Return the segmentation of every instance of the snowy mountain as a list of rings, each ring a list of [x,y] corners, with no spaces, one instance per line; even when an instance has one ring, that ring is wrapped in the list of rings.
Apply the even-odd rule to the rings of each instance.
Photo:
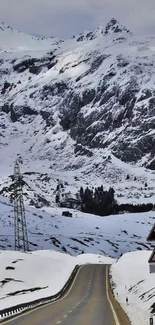
[[[127,30],[125,26],[121,25],[115,18],[112,18],[108,24],[107,24],[105,28],[101,26],[96,29],[97,30],[91,31],[85,31],[84,33],[80,33],[76,38],[76,41],[80,42],[83,41],[91,41],[95,39],[96,38],[102,37],[106,35],[120,33],[124,32],[125,33],[129,33],[131,34],[129,30]],[[75,38],[75,37],[76,36],[72,37]]]
[[[105,27],[99,27],[96,31],[87,32],[71,39],[64,41],[51,38],[36,38],[16,31],[2,23],[0,29],[1,50],[0,55],[0,90],[1,94],[0,101],[0,184],[0,189],[5,196],[11,181],[8,176],[12,174],[15,160],[18,154],[22,156],[24,164],[22,168],[27,184],[25,191],[27,199],[41,196],[51,205],[55,200],[55,191],[58,179],[64,183],[67,191],[75,194],[81,185],[86,186],[97,186],[102,183],[107,188],[112,184],[116,191],[116,199],[121,202],[155,202],[155,176],[153,171],[155,167],[154,154],[154,109],[155,93],[154,89],[155,77],[154,69],[155,57],[154,51],[155,41],[154,37],[147,38],[137,37],[113,18]]]

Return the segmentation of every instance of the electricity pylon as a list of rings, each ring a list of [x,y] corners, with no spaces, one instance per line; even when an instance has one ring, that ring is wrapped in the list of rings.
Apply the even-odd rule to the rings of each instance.
[[[13,195],[14,205],[14,221],[15,241],[15,250],[22,251],[29,251],[28,237],[27,232],[24,203],[23,198],[23,192],[22,188],[23,184],[23,178],[20,172],[20,167],[18,159],[17,159],[15,163],[14,170],[14,174],[13,178],[14,182],[14,191]]]

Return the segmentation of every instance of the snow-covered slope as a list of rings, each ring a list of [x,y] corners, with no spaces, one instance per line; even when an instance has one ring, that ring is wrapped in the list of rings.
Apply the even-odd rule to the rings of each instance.
[[[53,295],[60,291],[67,281],[71,273],[76,265],[82,265],[88,262],[97,264],[95,263],[111,264],[116,260],[106,257],[92,254],[73,257],[53,251],[41,251],[26,253],[5,251],[0,251],[0,289],[0,310],[15,305],[41,298]]]
[[[44,50],[48,50],[50,47],[55,46],[62,42],[61,40],[53,38],[37,37],[32,36],[13,29],[9,26],[3,22],[1,23],[0,24],[0,52],[19,52],[24,52],[34,50],[36,51],[44,49]]]
[[[27,181],[30,191],[24,190],[31,199],[35,195],[31,192],[44,196],[53,205],[57,179],[66,182],[66,191],[71,190],[74,194],[80,186],[98,186],[102,183],[107,188],[112,184],[116,190],[116,198],[121,202],[128,201],[137,203],[150,202],[155,202],[155,177],[154,172],[149,169],[145,171],[145,165],[154,170],[154,71],[154,54],[155,38],[151,37],[146,39],[135,36],[113,18],[106,27],[101,27],[94,31],[88,32],[69,40],[61,41],[53,39],[38,39],[13,30],[1,23],[0,34],[1,45],[0,60],[0,95],[0,190],[8,186],[10,182],[8,176],[12,173],[14,162],[18,153],[22,156],[24,163],[22,172],[27,172]],[[127,173],[131,178],[126,181]],[[41,181],[45,177],[49,181]],[[147,181],[148,186],[144,186]]]
[[[129,316],[132,322],[132,325],[147,325],[150,323],[149,320],[154,315],[155,317],[155,305],[154,301],[155,293],[155,285],[154,287],[155,279],[155,274],[150,274],[149,269],[148,260],[150,256],[150,252],[144,251],[136,252],[124,254],[116,263],[112,265],[111,270],[113,286],[115,287],[114,291],[116,298],[120,303]],[[126,298],[128,298],[128,305],[126,302]]]
[[[79,35],[75,37],[76,36],[72,37],[77,39],[75,40],[78,42],[88,41],[91,41],[97,38],[99,38],[101,37],[103,41],[103,36],[112,34],[116,35],[115,34],[124,32],[125,33],[131,33],[126,27],[122,25],[114,18],[112,18],[108,24],[107,23],[106,27],[101,26],[96,29],[97,30],[89,31],[85,31],[84,33],[80,33]]]
[[[46,249],[53,249],[60,252],[64,252],[73,255],[77,255],[83,253],[91,253],[104,255],[116,258],[121,257],[119,256],[125,252],[152,248],[150,244],[146,242],[146,238],[155,220],[155,213],[153,212],[134,214],[126,214],[114,215],[106,217],[100,217],[79,212],[75,210],[71,210],[73,217],[71,218],[62,216],[62,211],[65,209],[57,208],[44,208],[44,211],[38,209],[26,207],[26,215],[30,248],[31,250]],[[14,221],[13,206],[9,203],[7,199],[0,197],[0,249],[14,249]]]

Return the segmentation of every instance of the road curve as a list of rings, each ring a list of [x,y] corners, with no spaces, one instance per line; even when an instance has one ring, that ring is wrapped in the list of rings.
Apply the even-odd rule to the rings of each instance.
[[[15,318],[4,322],[4,324],[17,325],[85,325],[115,325],[113,315],[109,303],[107,299],[106,286],[106,265],[96,265],[90,264],[88,265],[82,266],[79,270],[75,280],[73,284],[66,295],[58,301],[37,309],[26,313]]]

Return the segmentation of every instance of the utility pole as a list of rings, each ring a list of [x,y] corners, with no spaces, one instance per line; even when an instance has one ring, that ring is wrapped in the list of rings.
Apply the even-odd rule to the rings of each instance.
[[[22,190],[23,182],[23,178],[20,172],[20,167],[18,158],[15,163],[14,170],[13,181],[14,179],[14,191],[13,195],[14,205],[14,221],[15,241],[15,250],[18,251],[25,251],[23,252],[29,251],[29,247],[27,231],[26,220],[25,215],[25,211],[23,197],[23,188]]]

